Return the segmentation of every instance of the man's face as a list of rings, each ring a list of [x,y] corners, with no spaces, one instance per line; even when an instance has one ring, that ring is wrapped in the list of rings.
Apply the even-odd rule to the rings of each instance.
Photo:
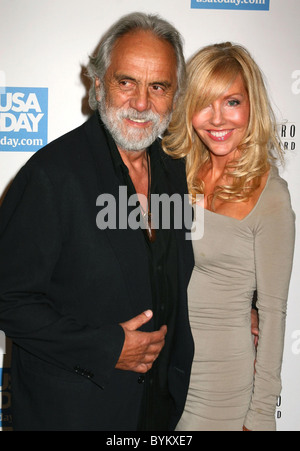
[[[102,96],[99,108],[102,119],[110,131],[120,150],[135,151],[142,151],[152,144],[157,137],[163,133],[168,126],[173,108],[173,101],[177,86],[177,66],[176,57],[173,47],[167,41],[159,39],[149,32],[139,31],[124,36],[117,41],[111,56],[111,63],[107,71],[104,81],[105,100],[102,95],[98,97],[98,102]]]

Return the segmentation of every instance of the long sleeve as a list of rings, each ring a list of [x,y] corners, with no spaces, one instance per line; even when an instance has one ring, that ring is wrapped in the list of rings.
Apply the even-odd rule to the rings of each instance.
[[[259,319],[259,341],[257,353],[256,371],[254,385],[254,390],[250,406],[244,425],[251,431],[271,431],[276,430],[275,412],[277,399],[281,391],[281,372],[284,342],[288,292],[292,268],[295,236],[295,216],[291,207],[290,197],[284,181],[276,177],[268,194],[268,198],[260,215],[254,231],[255,237],[255,257]]]
[[[18,345],[39,358],[64,370],[82,373],[101,386],[105,385],[111,372],[114,368],[123,346],[124,336],[122,328],[117,324],[104,324],[99,327],[90,327],[64,311],[63,307],[53,300],[50,289],[66,238],[61,221],[59,209],[59,202],[51,181],[44,170],[31,164],[18,174],[0,210],[0,328]],[[68,291],[72,291],[71,282]],[[76,249],[70,250],[75,253]]]

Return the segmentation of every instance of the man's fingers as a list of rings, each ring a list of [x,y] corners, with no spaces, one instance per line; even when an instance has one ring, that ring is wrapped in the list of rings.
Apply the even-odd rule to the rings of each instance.
[[[148,310],[144,312],[133,318],[132,319],[121,324],[122,327],[132,331],[137,330],[152,319],[154,313],[150,310]]]
[[[259,334],[259,321],[258,312],[254,309],[252,309],[251,314],[251,330],[252,334],[254,337],[254,344],[256,348],[258,346]]]
[[[160,330],[148,333],[149,334],[148,336],[150,339],[149,345],[158,343],[163,342],[167,333],[167,325],[166,327],[165,325],[161,327]]]
[[[252,309],[251,314],[251,330],[253,335],[258,336],[259,332],[259,323],[258,312],[254,309]]]
[[[120,324],[123,328],[125,333],[125,342],[121,354],[117,363],[116,368],[123,370],[128,370],[143,373],[149,372],[154,362],[158,357],[165,344],[165,337],[167,333],[167,326],[162,326],[159,331],[149,332],[142,332],[138,330],[153,318],[153,313],[151,310],[147,310],[130,320]]]
[[[167,326],[162,326],[159,331],[149,332],[141,332],[137,330],[129,330],[126,326],[129,322],[131,327],[137,318],[135,318],[126,323],[122,324],[125,332],[125,340],[123,348],[117,364],[116,368],[124,370],[129,370],[142,373],[146,373],[152,366],[154,362],[158,357],[165,344],[165,338],[167,331]],[[137,320],[135,324],[141,324]]]

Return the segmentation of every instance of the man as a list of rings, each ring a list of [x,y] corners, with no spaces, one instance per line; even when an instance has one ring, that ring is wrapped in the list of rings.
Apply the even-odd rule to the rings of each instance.
[[[151,216],[151,194],[179,194],[182,199],[187,190],[183,163],[169,158],[161,150],[158,138],[168,125],[176,97],[184,81],[184,62],[180,37],[171,25],[157,17],[136,13],[123,18],[106,33],[95,58],[90,58],[89,73],[93,80],[91,103],[96,112],[85,124],[37,152],[18,174],[0,209],[0,327],[13,341],[12,376],[12,391],[13,424],[15,430],[174,430],[184,406],[193,354],[193,343],[188,321],[186,291],[193,265],[191,242],[185,239],[185,229],[175,229],[173,211],[169,228],[154,227]],[[125,227],[121,219],[124,203],[134,194],[138,195],[141,220],[145,220],[144,227]],[[117,223],[105,228],[99,218],[106,206],[101,203],[102,195],[115,199]],[[127,198],[120,198],[120,188],[126,188]],[[134,208],[128,205],[128,219]]]

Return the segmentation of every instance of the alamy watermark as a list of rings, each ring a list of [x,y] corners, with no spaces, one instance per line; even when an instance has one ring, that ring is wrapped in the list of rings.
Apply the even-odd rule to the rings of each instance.
[[[296,330],[292,333],[292,337],[291,337],[293,341],[292,347],[292,351],[293,355],[300,355],[300,330]]]
[[[292,91],[294,95],[299,95],[300,93],[300,70],[294,70],[292,74],[292,79],[295,80],[292,84]]]
[[[167,194],[152,194],[150,199],[151,213],[151,222],[154,229],[170,229],[172,228],[176,230],[186,229],[185,236],[186,240],[199,240],[203,237],[204,229],[204,220],[203,195],[198,195],[195,203],[191,207],[190,197],[187,193],[183,196],[176,193],[170,196]],[[147,197],[141,194],[128,196],[127,187],[121,186],[119,189],[119,196],[117,200],[112,194],[106,193],[99,195],[96,201],[96,206],[102,207],[96,217],[96,221],[97,227],[101,230],[112,229],[146,229],[148,225],[144,218],[142,211],[148,211],[148,201]],[[144,210],[140,207],[144,204]]]
[[[6,337],[4,332],[2,331],[0,331],[0,355],[2,355],[6,354]]]

